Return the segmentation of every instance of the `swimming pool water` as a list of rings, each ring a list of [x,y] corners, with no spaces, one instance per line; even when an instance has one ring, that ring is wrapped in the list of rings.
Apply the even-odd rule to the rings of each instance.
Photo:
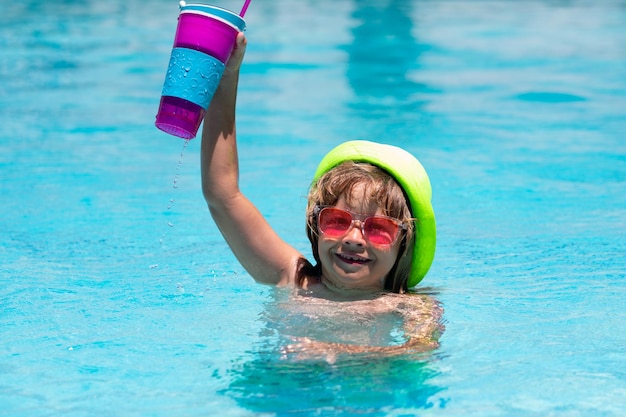
[[[423,283],[444,306],[446,329],[439,348],[428,354],[391,359],[354,357],[332,363],[291,361],[280,355],[281,323],[275,316],[285,294],[253,282],[232,256],[208,214],[200,192],[198,138],[186,145],[152,126],[175,29],[177,1],[81,1],[54,2],[21,1],[4,5],[0,20],[0,196],[0,411],[10,416],[85,415],[332,415],[621,416],[626,408],[625,299],[626,243],[626,2],[359,0],[336,2],[331,0],[252,2],[246,16],[249,44],[241,78],[238,111],[242,187],[284,238],[308,255],[303,216],[306,191],[317,163],[330,148],[347,139],[374,139],[405,147],[420,159],[431,177],[439,238],[435,263]],[[214,3],[237,11],[241,4],[223,0]]]

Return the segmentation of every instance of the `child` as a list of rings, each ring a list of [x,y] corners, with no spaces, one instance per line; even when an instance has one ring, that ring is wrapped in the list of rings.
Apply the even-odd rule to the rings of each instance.
[[[305,294],[323,299],[353,302],[356,310],[392,311],[404,317],[407,342],[402,348],[341,345],[302,339],[287,347],[287,351],[318,350],[326,352],[382,351],[391,353],[434,346],[440,310],[429,296],[418,299],[416,295],[394,296],[388,293],[403,293],[418,283],[427,272],[434,257],[435,225],[430,199],[431,191],[427,175],[417,160],[405,151],[392,146],[363,141],[346,142],[328,153],[318,168],[310,191],[307,212],[307,235],[311,241],[316,265],[311,264],[302,254],[279,237],[256,208],[240,191],[238,185],[238,161],[236,141],[235,108],[239,71],[246,48],[246,37],[240,32],[235,48],[205,117],[202,138],[201,162],[203,192],[213,219],[241,264],[255,280],[262,283],[293,287]],[[431,320],[424,320],[424,309],[429,310]],[[405,307],[412,304],[417,308],[412,310]]]

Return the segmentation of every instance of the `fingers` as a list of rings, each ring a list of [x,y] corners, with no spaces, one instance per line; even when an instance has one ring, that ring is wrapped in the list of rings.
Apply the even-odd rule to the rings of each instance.
[[[337,361],[337,353],[330,349],[332,344],[316,341],[307,337],[292,337],[294,343],[282,347],[281,352],[281,358],[285,360],[291,358],[298,361],[319,360],[323,360],[332,365]]]
[[[247,44],[247,40],[243,32],[239,32],[237,36],[235,46],[227,64],[228,71],[238,71],[242,63],[246,48]]]
[[[245,47],[247,44],[247,39],[245,36],[244,32],[239,32],[236,39],[236,48],[242,47],[246,48]]]

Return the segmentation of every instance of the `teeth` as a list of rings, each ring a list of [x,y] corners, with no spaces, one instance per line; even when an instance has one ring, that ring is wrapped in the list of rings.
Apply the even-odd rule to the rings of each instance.
[[[348,255],[344,254],[339,255],[342,256],[344,258],[357,261],[365,261],[365,259],[361,257]]]

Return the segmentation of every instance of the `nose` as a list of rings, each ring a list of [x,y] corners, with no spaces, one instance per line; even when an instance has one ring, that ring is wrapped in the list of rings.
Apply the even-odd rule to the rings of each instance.
[[[344,242],[350,244],[363,245],[365,240],[363,235],[362,226],[362,222],[359,220],[353,220],[350,228],[344,238]]]

